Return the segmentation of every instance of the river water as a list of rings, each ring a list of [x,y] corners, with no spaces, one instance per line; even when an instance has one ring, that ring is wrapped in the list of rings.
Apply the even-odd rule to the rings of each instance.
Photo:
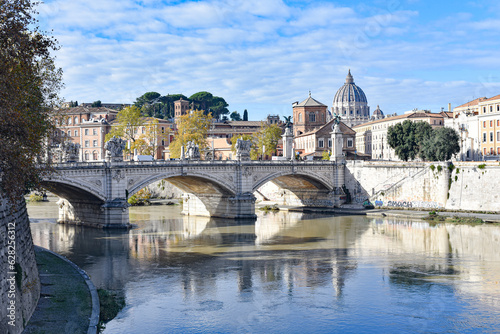
[[[432,226],[425,222],[386,218],[376,219],[359,216],[338,216],[280,212],[264,214],[260,212],[254,224],[236,225],[230,221],[181,216],[179,206],[134,207],[130,209],[130,221],[137,227],[129,231],[108,231],[55,224],[58,209],[53,202],[28,205],[35,244],[48,248],[65,256],[88,272],[97,287],[113,290],[125,297],[126,306],[117,317],[106,325],[105,333],[248,333],[427,332],[439,333],[460,332],[500,332],[500,227],[488,225],[477,226],[444,224]]]

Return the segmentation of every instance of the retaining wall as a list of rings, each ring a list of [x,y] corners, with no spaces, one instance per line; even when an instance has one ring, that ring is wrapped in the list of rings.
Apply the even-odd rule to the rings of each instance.
[[[24,199],[20,200],[14,208],[9,201],[0,196],[0,306],[0,333],[21,333],[36,307],[40,294],[40,286],[28,216]]]

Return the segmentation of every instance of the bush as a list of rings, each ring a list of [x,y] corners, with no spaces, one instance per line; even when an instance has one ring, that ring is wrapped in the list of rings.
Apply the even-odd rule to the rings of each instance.
[[[147,189],[142,189],[128,199],[128,203],[133,206],[137,206],[148,205],[150,204],[149,198],[150,199],[152,195],[151,194]]]
[[[39,194],[33,193],[31,194],[30,195],[28,201],[31,202],[42,202],[43,200],[43,196]]]
[[[116,316],[125,305],[125,301],[124,297],[121,297],[116,294],[104,289],[97,289],[100,305],[99,328],[99,334],[105,329],[105,324],[111,320],[116,317]]]
[[[480,169],[485,169],[486,165],[487,164],[481,164],[477,166],[479,170]]]

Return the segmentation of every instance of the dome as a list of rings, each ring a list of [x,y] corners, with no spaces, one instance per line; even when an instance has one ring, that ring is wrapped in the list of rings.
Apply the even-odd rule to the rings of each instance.
[[[373,111],[373,112],[372,116],[377,117],[382,117],[384,116],[384,112],[383,114],[382,109],[381,111],[379,107],[377,104],[377,109]]]
[[[334,97],[333,102],[334,105],[349,102],[362,102],[367,103],[367,100],[365,94],[361,88],[354,84],[355,83],[349,69],[345,84],[338,90]]]

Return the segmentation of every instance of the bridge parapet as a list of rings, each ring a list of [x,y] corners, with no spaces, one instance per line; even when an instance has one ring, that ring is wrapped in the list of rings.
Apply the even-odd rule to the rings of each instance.
[[[166,179],[184,191],[187,195],[183,210],[184,214],[213,216],[232,218],[255,218],[254,197],[253,193],[262,185],[270,181],[295,193],[302,203],[309,206],[332,206],[340,204],[341,188],[344,183],[344,170],[345,164],[332,161],[301,161],[287,160],[265,161],[207,160],[169,160],[167,161],[144,161],[74,162],[62,163],[54,165],[56,173],[45,180],[49,189],[67,200],[63,206],[68,208],[73,203],[73,208],[60,216],[68,218],[71,212],[71,221],[86,223],[93,216],[91,225],[107,227],[128,225],[127,198],[151,183]],[[103,212],[102,217],[95,213]]]

